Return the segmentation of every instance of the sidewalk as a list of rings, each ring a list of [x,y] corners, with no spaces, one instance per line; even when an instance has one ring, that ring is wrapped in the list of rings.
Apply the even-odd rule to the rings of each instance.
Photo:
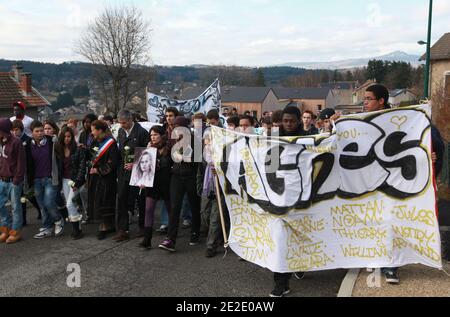
[[[445,272],[419,265],[410,265],[399,269],[400,285],[390,285],[386,283],[383,275],[381,275],[380,283],[380,287],[369,288],[367,280],[372,281],[369,277],[372,273],[366,272],[366,270],[361,270],[353,291],[353,297],[450,297],[450,278]],[[450,273],[450,263],[444,261],[444,270]]]

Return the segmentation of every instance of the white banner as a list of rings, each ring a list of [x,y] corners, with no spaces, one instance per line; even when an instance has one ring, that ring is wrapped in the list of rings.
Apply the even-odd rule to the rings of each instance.
[[[221,104],[220,81],[217,79],[214,83],[203,92],[200,96],[195,99],[189,100],[178,100],[170,99],[150,93],[147,94],[147,115],[150,122],[160,123],[162,119],[164,119],[166,108],[173,107],[177,108],[182,116],[191,115],[199,112],[206,113],[213,109],[217,109],[220,114]]]
[[[213,157],[231,218],[230,247],[242,258],[276,272],[316,271],[343,268],[364,268],[398,267],[409,264],[418,263],[437,268],[442,268],[439,229],[436,214],[436,202],[431,159],[430,107],[426,105],[345,117],[336,124],[336,134],[301,138],[269,138],[241,134],[217,128],[213,128]]]

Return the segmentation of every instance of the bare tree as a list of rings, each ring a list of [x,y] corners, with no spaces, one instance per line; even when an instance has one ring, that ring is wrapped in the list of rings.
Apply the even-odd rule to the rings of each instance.
[[[75,51],[91,62],[95,70],[95,78],[102,88],[104,101],[108,110],[113,113],[117,113],[121,109],[127,106],[134,94],[143,89],[154,73],[150,68],[143,66],[150,62],[150,38],[151,30],[149,24],[144,18],[142,12],[135,7],[108,7],[89,25],[79,41]]]

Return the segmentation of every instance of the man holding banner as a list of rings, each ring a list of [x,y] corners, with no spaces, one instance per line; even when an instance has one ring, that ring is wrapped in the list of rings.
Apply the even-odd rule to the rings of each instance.
[[[280,131],[280,137],[293,136],[298,136],[302,134],[301,123],[301,113],[299,109],[291,106],[284,109],[282,117],[282,125]],[[280,273],[274,272],[274,278],[275,286],[274,290],[270,293],[270,297],[282,297],[290,293],[289,281],[292,277],[292,273]],[[304,272],[297,272],[294,276],[298,279],[302,279],[304,276]]]
[[[365,93],[364,104],[364,110],[368,113],[390,109],[388,102],[389,98],[389,90],[384,86],[379,84],[375,84],[369,87],[368,87]],[[432,143],[433,145],[432,162],[435,169],[435,178],[439,174],[442,168],[443,152],[443,142],[439,132],[434,126],[431,126]],[[398,284],[400,281],[398,274],[398,268],[394,267],[395,268],[383,268],[382,272],[385,276],[387,284]],[[337,120],[337,117],[333,118]]]
[[[388,106],[383,94],[378,94],[377,86],[368,90],[365,103],[368,113],[349,116],[339,120],[332,134],[301,137],[295,136],[295,128],[300,122],[300,116],[294,114],[294,109],[286,109],[283,117],[282,138],[269,138],[244,134],[213,128],[213,159],[230,215],[231,227],[229,245],[238,256],[277,273],[275,277],[276,287],[270,296],[283,296],[289,292],[289,276],[294,272],[309,272],[367,267],[382,268],[391,282],[399,282],[395,267],[413,264],[421,264],[435,268],[442,268],[439,228],[437,219],[433,164],[439,157],[436,148],[433,129],[431,125],[431,106],[424,105],[381,111]]]

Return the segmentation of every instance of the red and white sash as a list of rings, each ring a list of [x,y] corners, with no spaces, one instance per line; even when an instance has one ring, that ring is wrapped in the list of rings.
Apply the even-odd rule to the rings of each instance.
[[[111,138],[105,142],[101,147],[99,150],[97,155],[93,161],[93,165],[94,167],[108,150],[115,142],[116,141],[112,138]]]

